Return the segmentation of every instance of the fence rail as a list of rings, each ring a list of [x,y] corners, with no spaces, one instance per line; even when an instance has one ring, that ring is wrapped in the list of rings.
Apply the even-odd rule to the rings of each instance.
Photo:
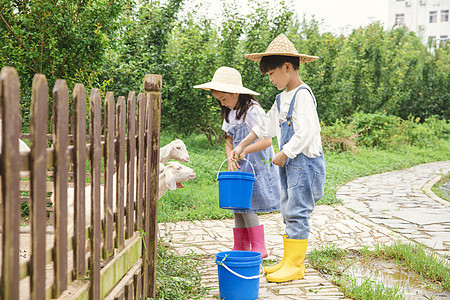
[[[0,226],[1,278],[0,283],[1,299],[76,299],[80,298],[99,299],[103,298],[142,299],[156,296],[156,268],[157,224],[161,91],[161,75],[146,75],[144,81],[145,94],[130,92],[127,98],[120,96],[116,102],[112,92],[107,92],[103,103],[98,89],[92,89],[88,98],[83,84],[76,84],[70,102],[68,86],[64,80],[57,80],[52,90],[53,108],[53,119],[49,127],[48,108],[49,89],[45,75],[35,74],[32,90],[30,134],[21,134],[20,113],[20,84],[16,69],[4,66],[0,75],[0,118],[2,122],[0,160]],[[21,229],[21,201],[29,201],[30,223],[28,233]],[[19,141],[21,137],[30,139],[30,153],[19,153]],[[49,204],[53,205],[54,222],[49,232],[47,209]],[[29,244],[30,257],[19,257],[24,244]],[[19,178],[22,171],[29,172],[29,179]],[[29,197],[21,195],[21,191],[29,191]],[[68,105],[72,102],[72,111]],[[47,146],[51,138],[51,147]]]

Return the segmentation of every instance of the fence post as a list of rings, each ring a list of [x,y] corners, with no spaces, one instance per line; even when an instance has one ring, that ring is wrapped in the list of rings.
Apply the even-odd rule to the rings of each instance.
[[[74,220],[70,220],[75,223],[74,230],[74,271],[73,278],[78,278],[85,275],[86,269],[85,257],[86,241],[85,226],[86,222],[85,209],[85,196],[89,197],[92,195],[85,195],[86,175],[86,93],[84,85],[76,83],[73,94],[74,116],[73,130],[75,150],[74,167],[75,198],[74,201]]]
[[[128,138],[127,143],[127,198],[126,202],[127,212],[126,211],[127,218],[127,222],[126,239],[132,237],[134,230],[134,215],[133,217],[134,209],[135,187],[135,183],[136,143],[136,98],[134,92],[130,92],[128,96],[127,109],[128,107],[127,114],[128,122],[127,131]]]
[[[162,83],[162,79],[161,75],[149,74],[145,76],[144,85],[148,108],[147,149],[146,197],[145,198],[146,203],[145,216],[145,229],[148,234],[145,239],[145,244],[148,246],[145,252],[146,257],[145,264],[148,264],[148,281],[143,283],[147,285],[147,296],[155,299],[156,293],[156,281],[157,247],[158,213],[159,174],[159,160],[160,138],[161,93]]]
[[[112,92],[107,92],[105,98],[104,128],[105,142],[106,151],[104,158],[104,210],[105,226],[104,235],[103,258],[108,258],[113,252],[113,197],[114,199],[113,190],[114,161],[115,159],[115,135],[114,96]]]
[[[138,95],[138,146],[137,150],[138,154],[137,165],[137,174],[136,203],[136,230],[144,230],[142,216],[143,218],[143,212],[144,178],[144,162],[145,154],[144,147],[145,125],[145,105],[144,94],[140,93]]]
[[[68,212],[67,207],[68,165],[67,161],[69,109],[69,94],[67,85],[65,80],[57,80],[53,90],[54,111],[55,121],[55,138],[54,136],[55,158],[54,174],[55,184],[55,214],[55,236],[54,255],[55,259],[54,266],[55,281],[53,293],[53,297],[57,298],[67,287],[67,219]]]
[[[0,77],[0,102],[2,114],[2,152],[0,164],[1,183],[2,189],[1,193],[3,205],[2,228],[3,232],[2,237],[2,273],[0,289],[2,299],[19,299],[19,237],[20,215],[19,178],[19,128],[20,83],[17,71],[11,67],[4,67],[1,72]]]
[[[116,182],[113,184],[116,184],[116,205],[117,209],[116,232],[116,240],[115,244],[116,248],[122,248],[124,243],[124,192],[125,184],[124,186],[125,174],[125,152],[126,138],[125,134],[126,126],[126,104],[124,96],[119,96],[117,101],[116,118],[116,135],[117,139],[116,156]]]
[[[45,299],[45,275],[45,262],[46,238],[46,178],[47,148],[47,139],[41,138],[47,134],[48,106],[48,88],[47,81],[44,75],[40,74],[35,74],[32,85],[31,122],[31,195],[30,199],[31,225],[31,240],[32,246],[31,259],[32,263],[31,272],[31,283],[30,285],[31,299]],[[62,258],[57,256],[56,263]],[[58,242],[59,235],[56,240]]]
[[[101,103],[100,94],[98,89],[92,89],[90,97],[90,110],[91,120],[90,130],[91,152],[91,228],[90,233],[91,245],[89,265],[90,287],[89,299],[96,300],[100,300],[100,273],[101,231],[100,208],[101,166],[102,149],[101,142]]]

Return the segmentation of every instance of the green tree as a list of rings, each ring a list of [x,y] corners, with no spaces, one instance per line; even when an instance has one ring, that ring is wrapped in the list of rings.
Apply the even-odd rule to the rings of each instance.
[[[291,2],[280,1],[277,8],[270,7],[267,1],[259,1],[254,3],[254,7],[252,12],[246,16],[246,20],[244,28],[245,39],[241,41],[240,66],[235,67],[241,72],[244,82],[247,87],[256,91],[261,94],[259,98],[261,104],[265,110],[270,109],[274,101],[276,95],[280,92],[268,80],[267,75],[261,74],[259,67],[259,63],[245,59],[243,54],[252,53],[264,52],[272,40],[281,33],[286,33],[293,24],[294,15]]]
[[[317,100],[317,109],[321,120],[325,121],[338,119],[344,114],[349,113],[348,103],[343,102],[338,93],[342,89],[335,77],[337,67],[337,59],[342,53],[345,37],[341,36],[336,37],[330,33],[319,33],[319,22],[314,19],[308,22],[305,19],[301,22],[297,21],[291,29],[288,36],[300,53],[317,56],[320,58],[312,62],[300,65],[300,77],[312,88]]]
[[[117,23],[117,18],[125,4],[125,0],[111,1],[77,1],[73,0],[45,1],[32,0],[20,1],[0,0],[0,45],[0,62],[2,66],[8,65],[16,68],[20,76],[22,88],[22,111],[24,122],[28,123],[32,79],[35,73],[41,73],[47,76],[51,87],[58,77],[67,80],[70,88],[75,81],[84,83],[88,86],[97,82],[97,77],[101,72],[100,65],[104,52],[115,32]]]
[[[121,14],[119,28],[116,33],[115,39],[111,42],[111,47],[107,49],[103,66],[104,72],[102,78],[104,80],[110,80],[109,89],[120,95],[126,95],[130,90],[137,91],[142,90],[143,86],[142,81],[145,75],[149,73],[159,74],[163,74],[163,82],[168,76],[166,72],[168,66],[167,62],[166,53],[167,47],[172,38],[173,28],[177,18],[183,0],[171,0],[162,2],[157,0],[141,5],[139,1],[131,1]]]
[[[195,15],[191,15],[177,25],[173,33],[174,37],[168,47],[167,56],[167,68],[164,73],[166,75],[163,101],[162,105],[163,125],[183,135],[188,135],[196,130],[203,132],[211,143],[220,142],[222,135],[220,128],[220,114],[219,107],[216,101],[210,94],[194,89],[193,86],[210,80],[217,67],[217,51],[216,42],[218,38],[216,29],[208,19],[198,19]]]

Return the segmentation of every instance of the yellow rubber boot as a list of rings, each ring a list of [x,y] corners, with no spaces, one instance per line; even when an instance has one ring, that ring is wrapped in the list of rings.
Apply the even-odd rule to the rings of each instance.
[[[267,281],[272,282],[285,282],[304,278],[305,268],[304,264],[304,260],[306,255],[307,243],[307,239],[300,240],[296,239],[290,239],[286,238],[284,241],[284,264],[279,270],[269,274],[266,277]]]
[[[264,267],[265,274],[269,274],[279,270],[283,265],[285,260],[285,254],[283,254],[282,260],[278,263],[276,265]],[[283,243],[284,245],[284,240],[288,237],[287,235],[283,235]]]

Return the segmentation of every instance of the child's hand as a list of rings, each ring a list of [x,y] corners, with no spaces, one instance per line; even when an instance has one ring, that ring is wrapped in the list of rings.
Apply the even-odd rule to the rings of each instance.
[[[283,151],[279,151],[274,157],[272,163],[280,167],[283,167],[285,165],[287,158]]]
[[[240,169],[240,167],[238,163],[238,162],[230,160],[228,160],[228,171],[235,171],[239,169]]]
[[[233,149],[230,154],[232,160],[236,162],[243,159],[244,157],[241,156],[241,155],[243,151],[242,147],[238,145],[238,146]]]

